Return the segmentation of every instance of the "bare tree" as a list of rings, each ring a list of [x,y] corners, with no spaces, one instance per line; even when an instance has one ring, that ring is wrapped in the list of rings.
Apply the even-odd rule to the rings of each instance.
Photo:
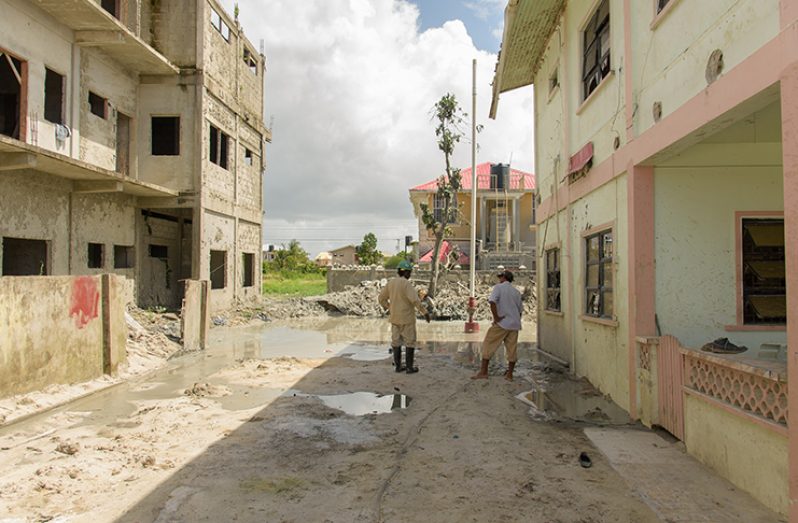
[[[456,195],[462,186],[461,181],[460,169],[451,166],[451,157],[455,147],[462,137],[461,126],[467,116],[462,110],[453,94],[447,93],[435,105],[433,109],[433,119],[437,120],[438,124],[435,130],[438,141],[438,148],[444,153],[445,161],[445,173],[437,179],[437,191],[435,196],[442,205],[437,209],[430,210],[429,205],[425,203],[421,204],[422,220],[427,230],[431,232],[435,238],[432,262],[432,273],[428,289],[428,296],[435,297],[440,270],[440,249],[445,238],[452,235],[449,224],[456,220],[459,212]]]

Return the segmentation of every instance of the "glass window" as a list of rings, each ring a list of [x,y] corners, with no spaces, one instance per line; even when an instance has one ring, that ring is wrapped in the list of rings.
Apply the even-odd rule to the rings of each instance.
[[[782,325],[786,324],[786,289],[784,219],[742,219],[742,275],[743,297],[743,324],[759,324]]]
[[[614,313],[613,302],[613,269],[612,265],[613,257],[613,234],[611,230],[607,230],[585,237],[586,257],[585,284],[586,296],[586,304],[585,313],[590,316],[605,318],[612,318]]]
[[[585,27],[583,34],[583,70],[582,74],[583,90],[583,99],[587,98],[610,72],[610,23],[609,0],[603,0]]]

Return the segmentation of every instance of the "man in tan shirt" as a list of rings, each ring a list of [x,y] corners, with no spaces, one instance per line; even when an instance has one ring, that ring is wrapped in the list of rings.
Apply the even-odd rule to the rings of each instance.
[[[379,303],[385,309],[390,311],[389,318],[392,328],[392,348],[396,373],[405,370],[409,374],[418,372],[418,368],[414,366],[414,354],[416,341],[416,309],[425,316],[426,321],[430,322],[430,315],[422,303],[414,286],[409,280],[412,270],[412,265],[403,259],[398,266],[398,277],[392,278],[379,294]],[[401,365],[401,346],[406,347],[406,368]]]

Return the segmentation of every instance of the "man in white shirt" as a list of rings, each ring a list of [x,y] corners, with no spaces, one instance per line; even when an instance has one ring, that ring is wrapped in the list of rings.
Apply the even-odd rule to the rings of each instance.
[[[502,271],[498,273],[499,283],[493,289],[489,298],[490,306],[493,317],[493,322],[486,334],[483,342],[481,366],[479,372],[471,377],[474,379],[488,379],[488,367],[490,360],[500,345],[504,343],[507,353],[508,369],[503,376],[509,381],[513,381],[513,373],[517,359],[517,346],[518,334],[521,328],[521,317],[523,308],[521,294],[512,284],[514,277],[511,271]]]

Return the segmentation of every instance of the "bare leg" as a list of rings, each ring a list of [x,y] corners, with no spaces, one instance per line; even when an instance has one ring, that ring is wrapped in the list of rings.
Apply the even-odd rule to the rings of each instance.
[[[479,372],[471,377],[471,379],[488,379],[488,371],[489,359],[481,359],[481,366]]]

